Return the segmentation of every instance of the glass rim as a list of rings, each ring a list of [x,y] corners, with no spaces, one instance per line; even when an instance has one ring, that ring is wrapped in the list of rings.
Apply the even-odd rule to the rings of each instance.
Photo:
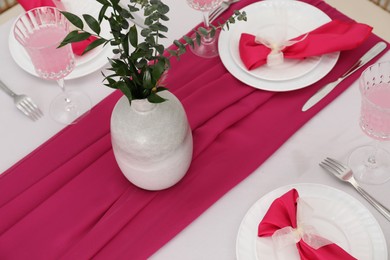
[[[52,10],[56,13],[58,13],[62,16],[61,10],[55,7],[49,6],[42,6],[40,7],[36,7],[29,10],[19,15],[16,19],[13,25],[13,34],[18,43],[22,45],[25,49],[26,48],[33,50],[39,50],[52,47],[57,45],[58,46],[59,46],[63,39],[55,43],[48,45],[37,47],[27,47],[17,39],[20,38],[17,34],[16,36],[16,25],[19,21],[23,22],[21,18],[25,16],[28,16],[26,15],[32,13],[36,10],[41,9],[48,9]],[[69,21],[68,21],[65,16],[65,20],[69,28]],[[69,43],[68,45],[70,46],[64,46],[60,48],[63,48],[71,47]],[[67,33],[68,35],[69,30],[65,30],[66,32],[65,37]]]

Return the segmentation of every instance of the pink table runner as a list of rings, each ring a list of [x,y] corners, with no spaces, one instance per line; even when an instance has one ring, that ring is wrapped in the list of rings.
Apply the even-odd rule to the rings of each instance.
[[[210,59],[201,59],[188,52],[178,61],[172,61],[173,67],[169,74],[167,85],[181,100],[188,114],[194,137],[194,156],[192,164],[185,178],[175,186],[167,190],[155,192],[145,191],[135,187],[124,178],[116,164],[111,148],[109,128],[109,120],[113,107],[121,94],[115,92],[93,108],[90,114],[77,124],[66,128],[0,176],[0,259],[88,259],[93,257],[97,259],[144,259],[151,255],[201,214],[224,194],[255,170],[296,131],[306,122],[350,85],[358,77],[359,72],[345,80],[319,104],[307,112],[301,112],[302,105],[318,89],[326,83],[337,78],[367,50],[381,39],[372,34],[363,45],[352,51],[343,52],[333,71],[323,79],[309,87],[297,91],[278,93],[256,90],[240,82],[228,73],[218,58]],[[305,0],[309,3],[321,9],[334,19],[350,19],[320,0]],[[243,0],[231,9],[238,9],[255,1]]]

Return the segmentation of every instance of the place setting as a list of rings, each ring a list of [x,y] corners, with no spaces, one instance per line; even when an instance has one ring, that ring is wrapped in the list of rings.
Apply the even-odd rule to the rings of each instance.
[[[248,85],[258,89],[277,92],[296,90],[309,86],[326,76],[335,67],[340,55],[340,51],[352,49],[360,45],[366,38],[371,30],[369,26],[352,22],[345,22],[337,20],[333,20],[321,10],[307,3],[298,1],[273,0],[256,2],[245,7],[240,10],[246,12],[249,21],[232,25],[230,29],[221,32],[219,38],[218,45],[221,61],[229,72],[239,80]]]
[[[264,195],[248,210],[239,227],[236,243],[236,255],[238,260],[283,259],[335,259],[334,257],[342,257],[337,259],[347,259],[386,260],[388,255],[385,237],[377,221],[366,207],[347,193],[329,186],[313,183],[298,183],[278,188]]]
[[[344,191],[329,186],[316,183],[298,183],[280,187],[267,193],[252,205],[245,215],[238,230],[236,245],[237,259],[253,260],[266,259],[352,259],[383,260],[388,259],[387,243],[383,232],[377,220],[367,207]],[[390,140],[390,108],[387,101],[390,93],[390,61],[373,63],[363,71],[358,80],[361,97],[360,116],[356,119],[362,131],[368,136],[375,140],[375,144],[358,147],[351,152],[347,164],[332,158],[327,158],[318,164],[328,173],[340,181],[350,184],[365,199],[388,221],[390,221],[390,210],[378,200],[364,190],[360,184],[371,185],[385,185],[390,179],[390,153],[385,149],[381,147],[381,142]]]
[[[333,20],[325,13],[312,5],[298,1],[257,1],[241,9],[247,14],[248,22],[231,25],[230,30],[221,31],[218,41],[219,55],[224,66],[235,78],[249,86],[262,90],[274,92],[292,91],[311,86],[332,72],[339,61],[341,52],[355,49],[365,42],[372,30],[370,26],[350,21]],[[386,260],[389,256],[385,237],[378,222],[367,207],[345,192],[330,186],[314,183],[298,183],[277,188],[264,195],[252,205],[243,218],[238,230],[236,244],[236,259],[254,260],[265,259],[358,259]],[[330,158],[319,165],[343,181],[348,181],[377,210],[389,221],[390,211],[360,187],[358,183],[373,184],[382,184],[390,179],[389,168],[389,154],[378,147],[357,148],[351,155],[348,163],[352,170]],[[376,69],[374,65],[365,71],[382,71],[381,75],[376,74],[360,80],[362,97],[362,108],[360,126],[368,135],[379,140],[388,140],[389,129],[386,123],[380,125],[376,122],[389,122],[389,109],[375,93],[369,98],[367,92],[383,81],[387,83],[388,75],[383,74],[387,64],[381,64],[382,69]],[[388,46],[385,42],[379,42],[372,47],[337,79],[319,92],[310,105],[305,105],[300,112],[305,112],[333,89],[337,84],[376,57]],[[383,96],[388,96],[385,87],[378,87]],[[347,169],[343,173],[333,170],[343,168]],[[373,78],[380,82],[368,82]],[[331,168],[328,161],[332,162]]]

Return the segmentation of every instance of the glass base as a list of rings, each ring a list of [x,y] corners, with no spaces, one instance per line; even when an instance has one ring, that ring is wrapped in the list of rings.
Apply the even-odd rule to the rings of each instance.
[[[68,125],[77,123],[78,120],[89,112],[91,108],[91,101],[89,97],[85,94],[81,92],[75,91],[70,91],[68,92],[63,92],[56,97],[51,103],[50,108],[50,114],[53,119],[58,122],[64,124]]]
[[[353,151],[350,156],[348,164],[351,168],[354,176],[359,182],[369,184],[382,184],[390,180],[390,153],[383,149],[372,146],[362,146]],[[373,155],[375,155],[375,159],[374,159]]]
[[[198,45],[195,41],[194,47],[190,47],[191,51],[196,55],[200,57],[207,58],[211,58],[219,56],[218,47],[218,36],[219,32],[217,32],[214,37],[213,37],[209,39],[205,39],[203,36],[201,40],[201,45]],[[190,38],[195,39],[195,34]]]

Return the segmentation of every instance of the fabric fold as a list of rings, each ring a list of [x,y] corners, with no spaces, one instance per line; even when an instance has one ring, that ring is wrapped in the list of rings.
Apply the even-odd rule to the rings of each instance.
[[[312,56],[317,56],[329,53],[354,49],[363,43],[371,33],[372,27],[367,25],[350,21],[347,22],[338,20],[333,20],[308,33],[304,39],[290,46],[285,47],[282,51],[285,59],[303,59]],[[239,45],[239,51],[241,59],[248,70],[251,70],[266,64],[267,58],[271,51],[271,49],[256,41],[256,36],[247,33],[243,33],[240,38]],[[290,40],[302,39],[302,35]]]

